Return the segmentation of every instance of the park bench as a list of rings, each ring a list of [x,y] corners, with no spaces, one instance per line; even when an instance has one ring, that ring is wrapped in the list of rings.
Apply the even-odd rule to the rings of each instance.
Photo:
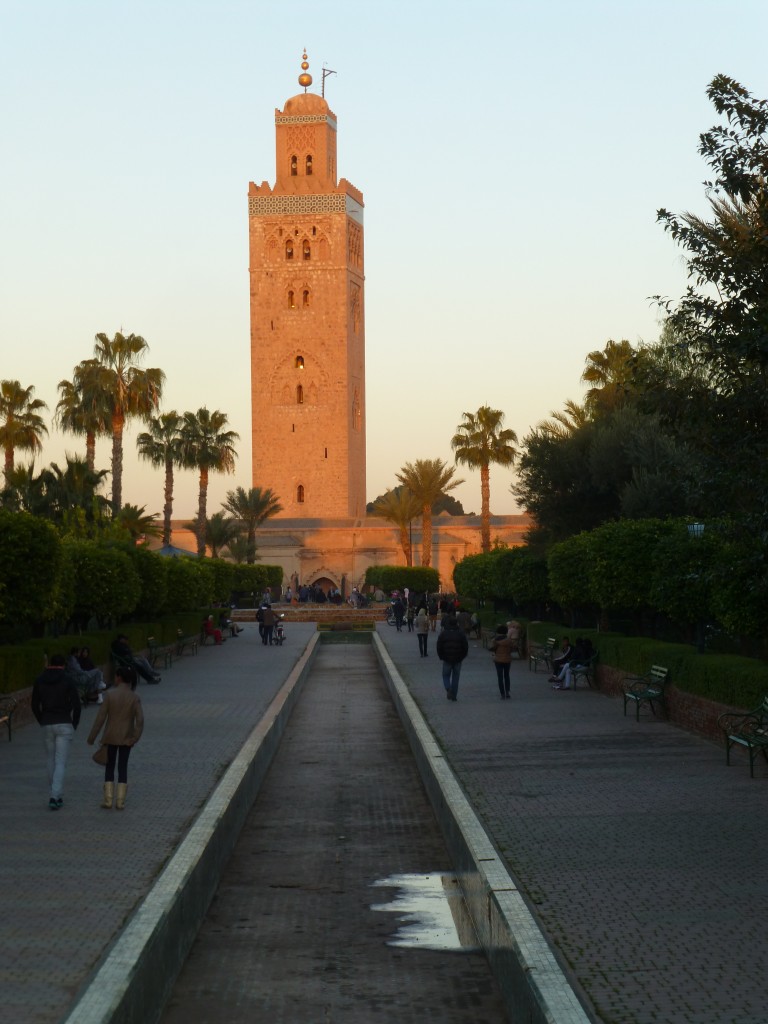
[[[10,697],[5,696],[0,698],[0,724],[5,724],[7,728],[9,743],[12,738],[12,721],[13,715],[16,709],[16,701]]]
[[[557,642],[557,637],[549,637],[545,644],[534,645],[529,654],[529,672],[532,668],[537,673],[539,665],[544,665],[548,671],[552,672],[552,658]]]
[[[571,676],[574,690],[576,690],[579,680],[585,681],[590,688],[594,685],[594,674],[595,668],[598,658],[599,652],[595,651],[586,662],[578,663],[571,663]]]
[[[726,751],[726,764],[730,766],[730,750],[735,745],[743,746],[749,754],[750,777],[754,778],[754,761],[758,754],[762,753],[768,763],[768,694],[758,707],[747,713],[727,712],[718,717],[718,725],[724,731]]]
[[[629,676],[624,680],[625,687],[623,695],[624,701],[624,713],[626,717],[628,703],[634,702],[636,709],[636,720],[639,721],[640,706],[647,703],[655,717],[657,704],[666,710],[666,696],[665,691],[668,680],[668,668],[654,664],[644,676]]]
[[[185,636],[180,628],[177,631],[176,656],[181,656],[186,648],[189,648],[191,654],[197,655],[199,642],[199,638],[198,634]]]
[[[163,666],[165,669],[172,667],[172,660],[174,649],[174,645],[159,645],[154,636],[147,636],[147,642],[148,660],[153,668],[157,668],[159,660],[163,660]]]

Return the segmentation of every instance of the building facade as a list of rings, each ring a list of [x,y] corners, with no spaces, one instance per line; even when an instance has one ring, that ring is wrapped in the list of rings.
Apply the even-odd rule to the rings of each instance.
[[[271,489],[279,498],[285,518],[354,517],[365,516],[366,486],[363,194],[344,179],[337,180],[336,117],[323,97],[306,91],[289,99],[275,114],[276,184],[249,184],[249,222],[252,436],[252,486]],[[310,85],[305,53],[300,85]]]

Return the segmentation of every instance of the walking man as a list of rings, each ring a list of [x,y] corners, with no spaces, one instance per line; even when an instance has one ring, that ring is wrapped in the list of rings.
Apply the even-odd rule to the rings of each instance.
[[[469,646],[467,637],[459,628],[455,615],[448,615],[445,620],[445,625],[437,639],[436,649],[438,657],[442,660],[442,678],[448,700],[456,702],[462,660],[468,655]]]
[[[47,758],[47,767],[50,789],[49,808],[56,811],[63,806],[63,788],[67,759],[74,733],[80,720],[81,708],[79,696],[75,683],[65,670],[65,657],[58,654],[51,657],[49,665],[34,682],[31,699],[31,708],[36,719],[42,728]]]

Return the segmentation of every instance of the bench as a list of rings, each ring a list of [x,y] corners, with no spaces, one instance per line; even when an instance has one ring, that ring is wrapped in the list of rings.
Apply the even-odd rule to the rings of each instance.
[[[636,720],[639,721],[640,706],[647,703],[655,717],[657,704],[666,710],[666,697],[665,690],[668,680],[668,668],[654,664],[645,676],[630,676],[625,679],[624,700],[624,713],[626,717],[628,702],[634,702],[636,709]]]
[[[192,655],[197,655],[198,651],[199,639],[199,635],[191,635],[185,636],[180,628],[177,632],[176,655],[181,656],[184,652],[185,648],[189,648]]]
[[[594,685],[594,671],[598,658],[599,652],[595,651],[586,662],[578,663],[571,663],[570,668],[573,687],[576,690],[579,680],[585,681],[590,688]]]
[[[167,669],[172,667],[172,658],[174,650],[174,645],[160,645],[152,635],[147,638],[148,661],[153,668],[157,668],[158,662],[162,659],[163,663],[163,667]]]
[[[8,733],[8,740],[11,741],[12,737],[12,721],[13,715],[16,709],[16,701],[10,697],[0,697],[0,724],[5,723]]]
[[[548,671],[552,672],[552,656],[557,643],[557,637],[549,637],[544,645],[534,645],[529,654],[529,670],[537,671],[540,664],[546,666]]]
[[[754,779],[754,761],[758,754],[762,753],[768,763],[768,694],[758,707],[746,713],[727,712],[718,717],[718,726],[724,731],[726,751],[726,764],[730,766],[730,750],[735,745],[743,746],[748,751],[750,768],[750,777]]]

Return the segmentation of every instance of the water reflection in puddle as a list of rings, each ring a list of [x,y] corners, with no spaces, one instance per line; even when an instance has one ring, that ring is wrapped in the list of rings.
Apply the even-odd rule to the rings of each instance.
[[[441,950],[469,950],[478,948],[478,942],[455,875],[439,873],[394,875],[373,883],[373,887],[392,888],[399,891],[389,903],[372,904],[371,910],[396,913],[399,926],[395,935],[387,943],[392,946]]]

